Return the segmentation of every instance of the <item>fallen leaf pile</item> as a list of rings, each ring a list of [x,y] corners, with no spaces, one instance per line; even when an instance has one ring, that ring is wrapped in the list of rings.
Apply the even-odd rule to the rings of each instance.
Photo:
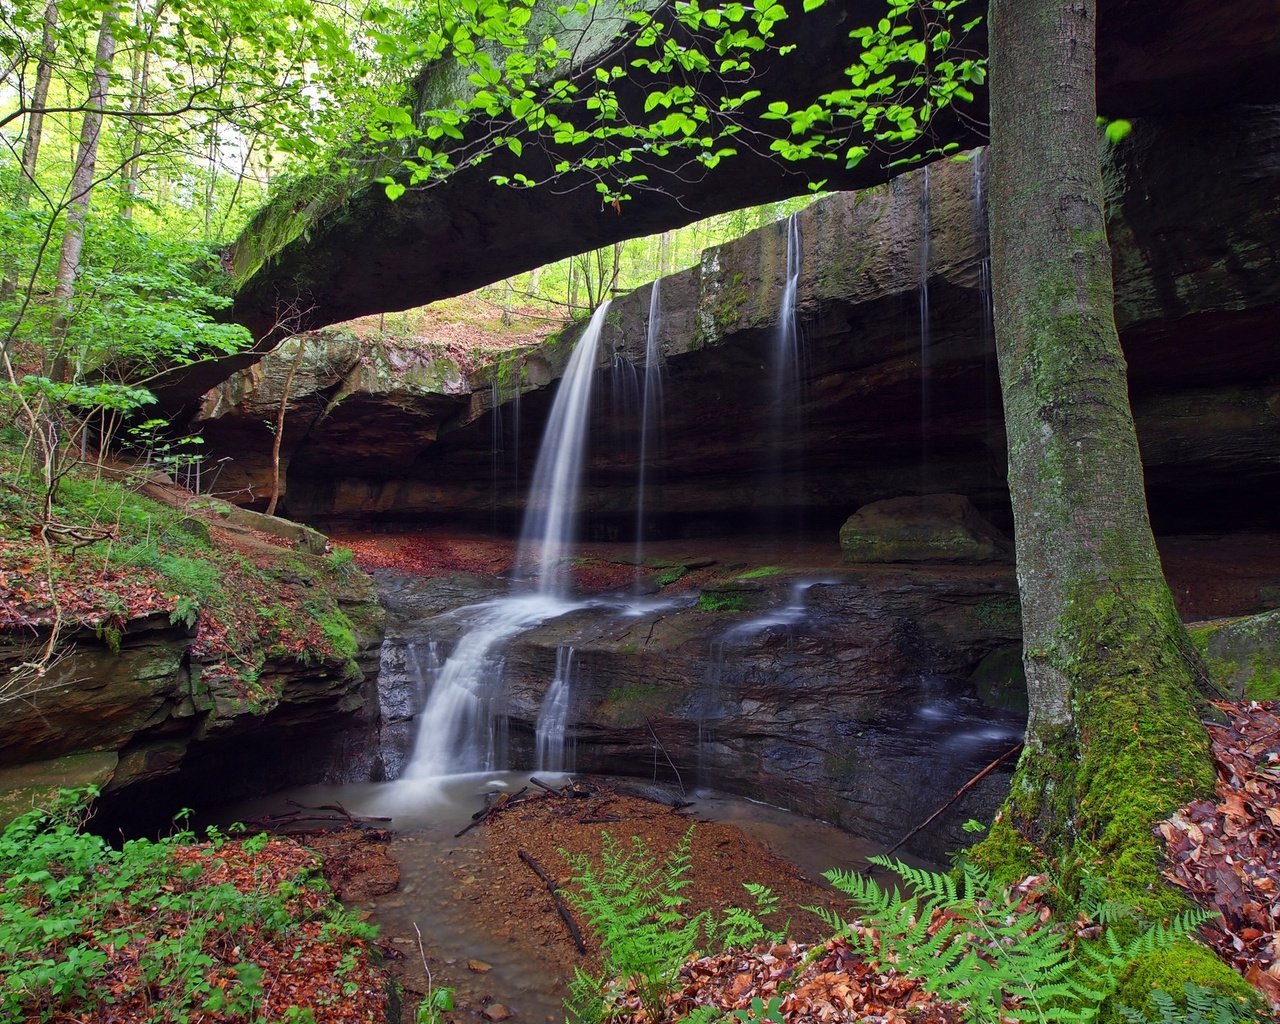
[[[1221,703],[1215,704],[1229,719],[1226,725],[1209,725],[1217,774],[1216,801],[1195,801],[1158,826],[1170,862],[1164,877],[1185,890],[1199,904],[1220,911],[1222,917],[1204,926],[1203,935],[1213,948],[1267,996],[1274,1007],[1280,1007],[1280,719],[1275,702]]]
[[[0,538],[0,630],[30,629],[51,624],[55,616],[54,597],[65,621],[92,627],[121,627],[127,620],[173,610],[175,598],[163,592],[163,583],[156,572],[138,567],[122,568],[104,563],[104,559],[82,552],[78,557],[67,549],[55,549],[52,564],[46,565],[39,545]]]
[[[484,576],[505,576],[510,574],[515,552],[510,541],[497,538],[434,532],[430,534],[351,534],[333,535],[334,542],[353,549],[356,564],[366,571],[385,568],[431,577],[461,572]],[[608,559],[584,556],[575,559],[571,569],[573,586],[580,592],[597,593],[624,589],[632,583],[638,571],[634,565]],[[654,575],[652,570],[641,568],[639,572],[646,576]]]
[[[830,1024],[854,1020],[868,1024],[951,1024],[965,1019],[958,1006],[942,1002],[922,989],[919,982],[891,971],[879,972],[842,939],[833,939],[812,948],[792,941],[776,945],[766,951],[749,953],[733,952],[694,960],[681,969],[681,986],[671,1004],[681,1015],[702,1004],[728,1012],[749,1007],[758,998],[766,1007],[775,999],[782,1000],[775,1007],[791,1024]]]

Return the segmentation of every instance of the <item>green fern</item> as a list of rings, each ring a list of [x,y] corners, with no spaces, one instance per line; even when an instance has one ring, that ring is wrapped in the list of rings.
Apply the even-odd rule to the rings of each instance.
[[[634,985],[644,1011],[653,1022],[660,1019],[682,963],[697,949],[700,939],[710,931],[709,915],[705,912],[686,917],[683,890],[690,884],[687,874],[692,862],[691,848],[693,831],[692,826],[660,866],[639,838],[633,836],[629,851],[604,833],[600,867],[597,871],[584,856],[568,856],[578,892],[570,897],[599,936],[605,957],[605,979],[616,979],[619,986]],[[569,1009],[575,1020],[592,1020],[578,993],[571,993]],[[606,993],[604,1003],[612,1003],[622,990]],[[601,987],[597,982],[595,998],[599,998]]]
[[[1213,915],[1198,911],[1185,912],[1168,925],[1157,925],[1123,945],[1108,931],[1096,945],[1081,945],[1082,961],[1073,960],[1072,949],[1059,931],[1042,926],[1036,910],[1019,910],[1019,900],[1000,890],[986,873],[970,863],[961,864],[958,876],[921,870],[888,858],[872,857],[872,863],[892,870],[911,888],[909,897],[897,888],[889,890],[863,875],[845,871],[828,871],[826,878],[848,897],[868,932],[854,927],[834,912],[810,908],[838,933],[855,940],[869,958],[893,965],[898,971],[921,978],[924,988],[950,1001],[966,1001],[974,1024],[991,1024],[1002,1019],[1050,1024],[1089,1024],[1103,1003],[1114,991],[1120,971],[1138,956],[1169,946]]]
[[[1121,1006],[1118,1011],[1128,1024],[1258,1024],[1260,1017],[1254,1010],[1236,998],[1203,986],[1187,983],[1184,987],[1185,1004],[1181,1004],[1167,992],[1156,990],[1150,993],[1147,1013]]]

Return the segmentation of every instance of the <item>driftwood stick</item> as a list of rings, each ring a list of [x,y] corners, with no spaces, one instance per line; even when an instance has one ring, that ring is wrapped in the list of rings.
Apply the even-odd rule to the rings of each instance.
[[[454,838],[459,838],[478,825],[487,821],[495,812],[509,804],[511,798],[509,794],[503,793],[500,797],[478,814],[472,816],[472,821],[458,832],[454,834]]]
[[[330,804],[310,805],[305,805],[288,798],[285,802],[298,809],[311,811],[322,810],[335,812],[344,816],[352,823],[363,821],[379,821],[384,822],[393,820],[389,817],[356,815],[346,809],[342,804],[335,802]]]
[[[556,790],[535,777],[530,776],[529,782],[552,795],[563,799],[565,796],[562,790]]]
[[[1022,749],[1023,743],[1019,742],[992,762],[973,777],[959,789],[930,816],[910,831],[889,849],[885,852],[884,856],[890,856],[909,840],[935,820],[964,794],[1010,757]]]
[[[657,748],[660,749],[663,755],[674,774],[680,790],[681,798],[685,798],[687,795],[682,778],[674,762],[671,758],[666,748],[662,743],[652,725],[651,721],[646,719],[646,725]]]
[[[564,922],[580,954],[587,953],[587,947],[579,929],[562,897],[558,891],[555,881],[549,877],[533,857],[523,850],[518,850],[518,856],[544,883],[552,899],[557,911]]]

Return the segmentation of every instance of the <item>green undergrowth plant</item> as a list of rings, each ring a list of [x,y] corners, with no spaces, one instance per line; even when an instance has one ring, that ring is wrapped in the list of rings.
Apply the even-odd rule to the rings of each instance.
[[[265,936],[298,936],[307,922],[320,921],[320,932],[345,945],[349,939],[371,939],[376,932],[333,902],[314,865],[280,875],[263,875],[251,885],[218,880],[227,862],[258,859],[271,838],[265,834],[235,841],[213,829],[201,845],[189,830],[160,841],[131,840],[117,849],[83,828],[94,790],[62,791],[51,810],[34,809],[13,820],[0,836],[0,1019],[29,1021],[112,1020],[112,1005],[133,999],[141,986],[148,992],[148,1020],[184,1022],[221,1014],[251,1024],[261,1021],[264,971],[248,954],[249,946]],[[343,962],[368,955],[348,945]]]
[[[1183,1000],[1179,1001],[1165,991],[1157,990],[1150,993],[1146,1012],[1141,1012],[1130,1007],[1120,1007],[1119,1012],[1126,1024],[1261,1024],[1262,1019],[1256,1011],[1234,996],[1200,985],[1186,983],[1183,987]]]
[[[682,965],[698,950],[750,946],[766,941],[780,941],[784,933],[770,930],[759,919],[776,911],[778,898],[764,886],[749,884],[745,886],[756,902],[756,909],[731,908],[718,920],[708,911],[689,913],[685,889],[691,885],[693,825],[661,863],[637,836],[626,847],[605,833],[598,867],[583,855],[567,855],[575,885],[569,897],[601,939],[604,972],[598,976],[576,967],[565,1008],[573,1024],[593,1024],[613,1018],[610,1010],[630,988],[637,993],[644,1013],[652,1023],[661,1020]]]
[[[839,935],[849,936],[869,958],[921,979],[924,988],[947,1000],[968,1002],[970,1019],[977,1024],[994,1024],[1005,1020],[1037,1022],[1041,1024],[1090,1024],[1112,996],[1125,969],[1141,956],[1170,947],[1214,915],[1196,909],[1181,913],[1166,923],[1158,922],[1127,941],[1120,941],[1113,930],[1105,929],[1095,941],[1082,941],[1041,921],[1039,906],[1025,906],[1022,898],[999,888],[985,871],[965,861],[954,876],[918,869],[888,857],[873,857],[870,862],[893,871],[909,886],[910,896],[896,887],[888,889],[856,871],[832,870],[825,877],[848,898],[861,919],[861,929],[828,908],[810,907]]]

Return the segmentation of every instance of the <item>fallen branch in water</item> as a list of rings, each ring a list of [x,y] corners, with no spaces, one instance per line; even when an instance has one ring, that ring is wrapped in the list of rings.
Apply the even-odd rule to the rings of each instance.
[[[1019,742],[983,769],[961,787],[931,815],[905,835],[901,839],[885,852],[884,856],[890,856],[909,840],[935,820],[966,792],[979,782],[1011,756],[1022,749],[1023,743]]]

